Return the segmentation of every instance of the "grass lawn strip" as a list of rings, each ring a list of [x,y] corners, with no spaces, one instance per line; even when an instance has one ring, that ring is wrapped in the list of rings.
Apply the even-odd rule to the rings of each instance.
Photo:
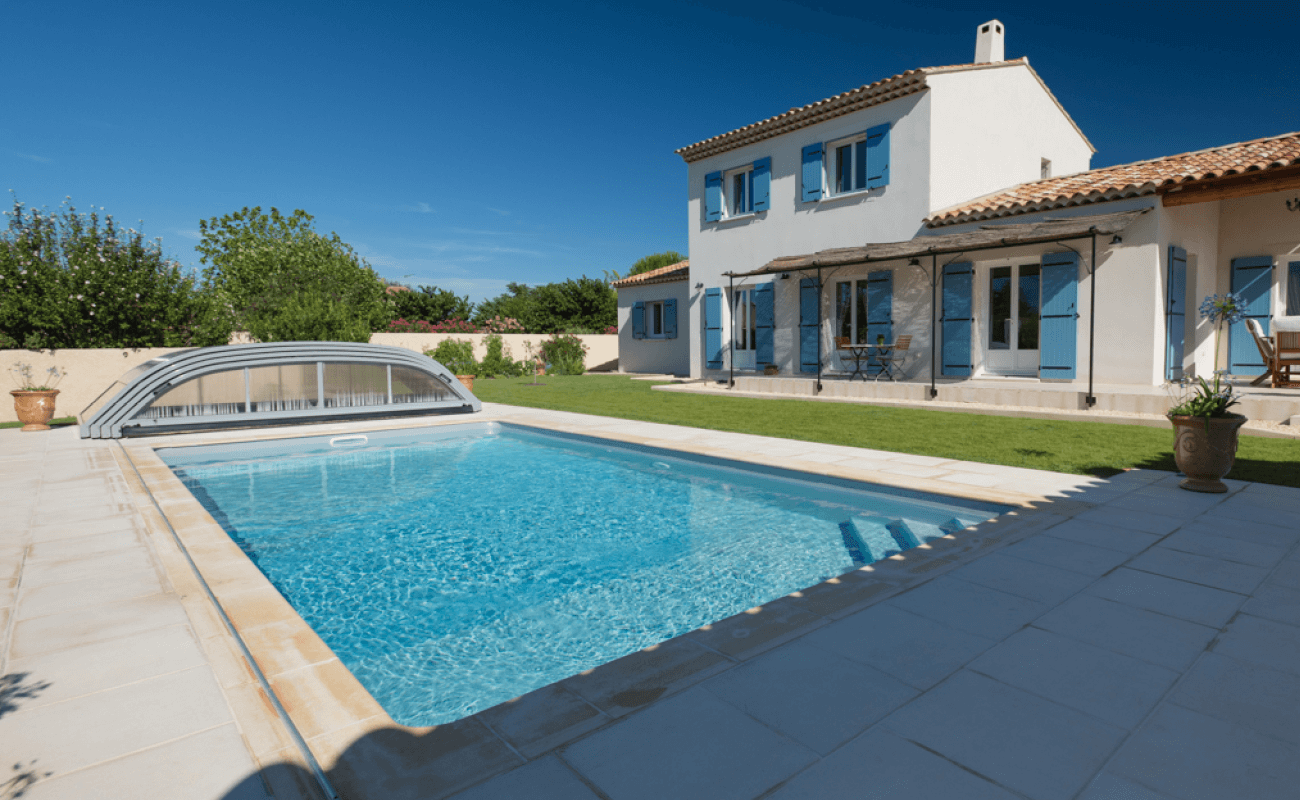
[[[483,401],[767,436],[1042,470],[1107,477],[1133,467],[1176,471],[1172,453],[1173,431],[1104,422],[1028,419],[957,412],[779,399],[724,397],[652,391],[653,382],[621,376],[546,376],[540,386],[529,385],[533,378],[478,380],[474,393]],[[1231,478],[1300,488],[1300,440],[1242,436]]]

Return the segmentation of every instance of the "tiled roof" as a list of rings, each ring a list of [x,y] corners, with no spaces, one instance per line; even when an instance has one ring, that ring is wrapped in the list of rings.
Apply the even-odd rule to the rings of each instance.
[[[689,259],[680,262],[623,278],[612,282],[611,286],[617,289],[631,286],[655,284],[685,280],[689,279]]]
[[[1082,132],[1029,64],[1028,59],[1022,58],[1008,61],[921,68],[890,77],[781,114],[676,150],[687,163],[713,155],[777,136],[901,97],[916,93],[928,88],[926,80],[929,75],[1020,66],[1025,67],[1084,139]]]
[[[1300,165],[1300,131],[1188,153],[1092,170],[1023,184],[936,212],[927,219],[928,226],[937,227],[1154,194],[1180,184]]]

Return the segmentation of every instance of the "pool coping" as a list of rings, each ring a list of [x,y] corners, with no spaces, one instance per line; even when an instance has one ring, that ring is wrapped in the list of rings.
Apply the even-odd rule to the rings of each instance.
[[[772,467],[772,456],[724,450],[699,438],[673,439],[595,429],[565,418],[587,416],[504,407],[492,413],[198,434],[181,434],[125,440],[114,450],[121,458],[142,509],[156,504],[159,514],[145,514],[147,525],[170,529],[220,606],[206,612],[227,618],[234,632],[208,624],[211,637],[229,637],[232,655],[245,648],[316,761],[346,797],[361,799],[399,796],[417,785],[421,796],[444,797],[540,757],[751,658],[1057,524],[1093,506],[1093,502],[956,484],[928,478],[783,457],[776,466],[814,478],[831,477],[1013,506],[1013,510],[984,523],[772,601],[557,682],[452,723],[418,729],[396,723],[208,513],[157,454],[158,449],[358,432],[497,422]],[[248,742],[260,764],[279,758],[304,767],[309,760],[291,753],[294,736],[276,723],[273,699],[261,696],[234,709],[242,724],[276,732]],[[247,688],[249,666],[227,665],[231,681]],[[188,598],[191,617],[212,603],[205,596]],[[186,564],[174,559],[165,565],[169,572],[186,569]]]

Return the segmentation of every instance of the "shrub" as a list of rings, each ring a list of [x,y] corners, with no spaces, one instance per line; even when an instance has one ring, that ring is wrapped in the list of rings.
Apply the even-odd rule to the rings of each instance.
[[[529,365],[522,361],[514,361],[500,334],[490,334],[484,338],[484,344],[486,351],[483,361],[479,364],[479,375],[483,377],[516,377],[524,374]]]
[[[568,334],[556,334],[553,338],[542,342],[539,353],[542,360],[549,365],[548,373],[564,375],[582,375],[585,371],[585,354],[588,348],[578,337]]]
[[[450,291],[427,285],[414,288],[398,284],[390,284],[387,289],[387,301],[390,307],[390,320],[415,320],[437,322],[453,318],[465,319],[470,317],[473,311],[473,304],[469,301],[468,296],[460,297]]]
[[[403,318],[399,318],[390,322],[387,327],[387,332],[394,333],[431,333],[435,332],[432,324],[424,320],[408,321]]]
[[[441,342],[431,351],[425,351],[427,355],[440,363],[455,375],[463,375],[478,374],[479,368],[474,359],[473,343],[466,340],[447,339]]]
[[[139,231],[120,228],[110,214],[80,213],[67,202],[58,213],[27,209],[15,199],[12,212],[6,212],[7,226],[0,238],[0,346],[31,348],[189,346],[226,344],[233,327],[231,316],[217,296],[163,254],[160,240],[146,241]]]
[[[429,332],[440,333],[479,333],[480,329],[470,321],[460,318],[450,318],[452,319],[442,320],[432,325]]]
[[[516,319],[508,317],[502,317],[498,315],[483,321],[483,327],[487,332],[496,333],[520,333],[524,332],[524,326]]]

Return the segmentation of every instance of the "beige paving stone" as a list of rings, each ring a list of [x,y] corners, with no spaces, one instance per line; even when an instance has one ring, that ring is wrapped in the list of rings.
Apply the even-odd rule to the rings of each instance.
[[[167,741],[231,722],[231,713],[209,667],[203,666],[52,704],[21,709],[0,719],[0,751],[16,762],[34,761],[56,776]]]
[[[358,720],[387,716],[382,708],[342,663],[336,659],[282,674],[268,679],[279,700],[304,738],[318,737],[346,727]]]
[[[78,556],[85,557],[131,550],[143,547],[143,540],[136,529],[127,527],[120,530],[59,539],[34,542],[30,548],[28,559],[34,564],[44,561],[60,560]]]
[[[89,608],[128,599],[158,594],[164,591],[157,572],[151,564],[114,573],[101,574],[64,583],[24,588],[19,600],[17,619],[22,620],[83,608]]]
[[[115,552],[104,553],[74,554],[55,559],[29,559],[24,569],[23,583],[26,589],[92,579],[105,574],[115,575],[153,569],[153,562],[147,549],[137,543],[135,547]]]
[[[227,724],[38,783],[22,796],[31,800],[142,800],[146,798],[165,798],[169,800],[262,800],[268,797],[234,725]]]
[[[298,618],[275,621],[252,628],[240,628],[240,635],[256,660],[263,674],[269,677],[310,665],[322,663],[336,658],[335,654],[305,622]]]
[[[270,790],[275,800],[326,800],[326,795],[300,751],[296,748],[286,748],[280,751],[268,754],[258,760],[259,776]]]
[[[294,739],[276,711],[272,702],[260,685],[256,683],[246,683],[236,686],[224,686],[223,690],[249,751],[258,760],[297,746]]]
[[[40,617],[16,621],[9,652],[12,658],[21,658],[102,641],[109,641],[141,632],[185,623],[187,619],[184,611],[172,595],[152,595]]]
[[[207,661],[187,625],[174,625],[119,638],[24,658],[12,659],[8,668],[11,673],[26,673],[34,680],[48,684],[48,688],[25,704],[25,708],[49,704],[151,678],[200,666]]]
[[[535,758],[610,722],[611,718],[587,702],[558,684],[552,684],[481,712],[475,717],[487,725],[526,758]]]
[[[138,528],[137,517],[127,513],[98,519],[46,525],[34,525],[31,529],[32,542],[42,542],[83,537],[89,535],[119,531],[134,530]]]

